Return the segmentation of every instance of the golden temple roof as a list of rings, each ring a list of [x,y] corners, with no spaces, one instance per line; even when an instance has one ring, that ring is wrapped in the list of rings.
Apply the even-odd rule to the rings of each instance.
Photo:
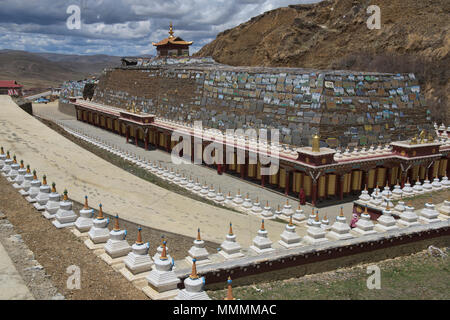
[[[169,37],[164,39],[157,43],[153,42],[152,43],[153,46],[161,46],[169,44],[180,45],[192,45],[193,43],[193,41],[184,41],[182,38],[174,36],[173,27],[172,22],[170,25],[169,33]]]

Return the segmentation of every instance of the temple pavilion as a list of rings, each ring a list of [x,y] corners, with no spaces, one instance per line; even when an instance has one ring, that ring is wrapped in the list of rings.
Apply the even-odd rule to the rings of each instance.
[[[174,57],[189,56],[189,46],[194,43],[191,41],[185,41],[181,38],[174,35],[173,26],[170,22],[169,37],[164,39],[157,43],[152,43],[156,48],[159,57]]]

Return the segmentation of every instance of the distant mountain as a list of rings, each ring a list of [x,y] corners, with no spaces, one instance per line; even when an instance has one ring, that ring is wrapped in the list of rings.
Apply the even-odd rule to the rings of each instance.
[[[0,50],[0,79],[13,79],[24,85],[25,89],[34,87],[41,88],[56,86],[67,80],[77,80],[101,73],[104,68],[116,66],[120,64],[120,57],[109,56],[105,55],[92,55],[88,56],[78,55],[72,55],[49,53],[32,53],[24,51],[8,50]]]

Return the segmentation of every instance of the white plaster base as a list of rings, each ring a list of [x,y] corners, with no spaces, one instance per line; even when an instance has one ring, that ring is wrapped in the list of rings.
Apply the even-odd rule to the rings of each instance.
[[[124,256],[116,258],[111,258],[111,257],[108,253],[104,252],[99,257],[106,263],[111,266],[119,264],[123,264],[124,267],[124,263],[123,260],[124,260],[126,256]]]
[[[88,249],[92,250],[103,249],[106,242],[102,243],[99,243],[95,244],[89,237],[84,243],[87,247]]]
[[[228,260],[240,258],[244,256],[244,254],[240,252],[235,253],[231,254],[229,254],[223,250],[219,251],[219,254],[223,256],[224,258]],[[192,262],[191,263],[192,265]]]
[[[178,294],[179,293],[179,289],[169,290],[170,291],[161,292],[161,293],[157,291],[147,284],[146,286],[142,288],[142,291],[152,300],[171,300],[175,298]]]

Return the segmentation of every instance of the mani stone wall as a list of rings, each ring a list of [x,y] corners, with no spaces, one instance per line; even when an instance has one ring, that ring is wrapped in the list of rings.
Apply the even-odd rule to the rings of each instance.
[[[311,134],[319,132],[323,142],[332,147],[350,145],[367,145],[404,139],[416,134],[421,129],[431,130],[429,112],[417,80],[413,74],[387,74],[338,71],[325,71],[285,68],[234,67],[212,63],[187,64],[180,63],[171,65],[155,65],[143,67],[121,67],[105,71],[99,81],[94,94],[94,101],[122,108],[130,107],[134,104],[144,112],[154,113],[158,116],[190,123],[201,120],[204,126],[221,129],[250,128],[279,128],[282,142],[299,146],[308,145]]]

